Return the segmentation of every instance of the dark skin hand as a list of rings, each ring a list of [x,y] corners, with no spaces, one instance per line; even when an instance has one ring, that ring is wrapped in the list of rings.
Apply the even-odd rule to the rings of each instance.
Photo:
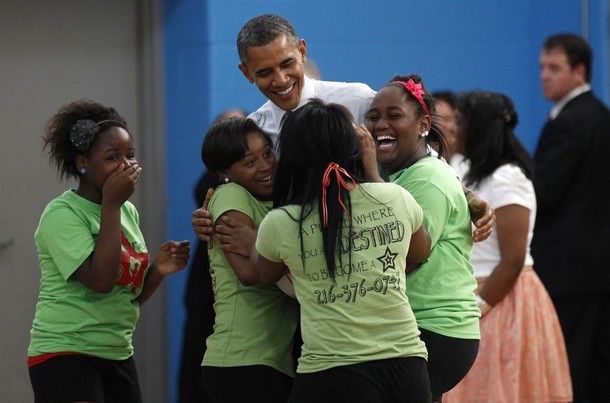
[[[471,219],[476,228],[473,232],[473,242],[480,242],[486,240],[492,233],[496,218],[494,210],[490,207],[486,201],[478,197],[475,193],[464,187],[464,191],[467,199]]]
[[[119,275],[120,269],[119,264],[121,251],[120,244],[120,207],[133,193],[142,170],[137,163],[130,166],[122,164],[107,178],[103,184],[101,205],[102,210],[100,228],[95,248],[91,254],[81,265],[75,273],[75,277],[88,288],[101,293],[107,293],[112,290]]]
[[[207,191],[203,206],[195,210],[192,214],[192,226],[195,233],[199,239],[206,242],[210,241],[213,231],[213,223],[210,215],[208,209],[208,205],[214,191],[215,190],[211,188]]]

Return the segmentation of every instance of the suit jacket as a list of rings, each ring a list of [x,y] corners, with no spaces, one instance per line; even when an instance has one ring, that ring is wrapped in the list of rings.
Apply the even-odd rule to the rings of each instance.
[[[546,124],[542,132],[535,155],[535,169],[534,184],[537,200],[537,216],[531,248],[535,270],[552,296],[563,296],[589,294],[593,292],[606,292],[610,289],[610,111],[589,90],[568,102],[556,118]]]

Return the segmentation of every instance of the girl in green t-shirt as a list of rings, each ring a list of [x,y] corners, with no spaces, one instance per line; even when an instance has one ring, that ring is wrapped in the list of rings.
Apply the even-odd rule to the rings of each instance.
[[[202,364],[203,384],[210,399],[217,402],[259,401],[272,402],[286,402],[290,389],[295,365],[292,353],[293,339],[298,320],[298,304],[275,285],[260,284],[262,280],[250,265],[249,250],[241,251],[229,248],[225,238],[219,235],[212,238],[208,245],[214,300],[215,321],[213,333],[206,340],[206,350]],[[206,135],[202,150],[202,158],[208,170],[217,173],[223,183],[216,188],[208,207],[214,223],[227,217],[243,223],[252,236],[251,243],[256,236],[256,229],[271,207],[271,199],[276,162],[270,138],[250,119],[234,118],[222,121],[212,126]]]
[[[419,76],[396,76],[377,93],[365,117],[366,126],[360,126],[358,132],[366,151],[367,171],[370,180],[382,181],[377,171],[377,160],[391,181],[402,186],[409,191],[421,206],[424,212],[424,222],[432,238],[431,258],[407,276],[406,290],[429,354],[428,367],[434,401],[440,401],[442,394],[450,389],[466,375],[477,355],[479,339],[479,311],[474,292],[476,285],[470,258],[472,244],[470,216],[464,191],[455,174],[446,162],[431,155],[433,151],[429,143],[438,149],[439,155],[443,155],[444,143],[442,133],[433,123],[434,101],[426,92]]]
[[[69,189],[49,203],[42,214],[35,235],[35,240],[41,272],[40,288],[28,351],[29,373],[36,401],[92,401],[141,402],[141,394],[133,354],[132,337],[139,314],[139,306],[150,297],[165,277],[185,267],[189,257],[189,241],[163,243],[150,265],[148,252],[140,229],[138,211],[128,200],[133,193],[142,171],[136,157],[133,139],[124,119],[115,109],[87,101],[78,101],[65,106],[52,117],[45,130],[44,143],[61,176],[78,180],[78,189]]]
[[[302,348],[290,402],[315,402],[322,401],[345,402],[359,401],[376,402],[429,402],[431,398],[426,363],[427,354],[404,289],[407,263],[417,264],[429,256],[430,240],[422,224],[423,216],[421,209],[407,191],[393,184],[361,183],[362,171],[360,147],[351,121],[343,107],[314,100],[293,112],[286,120],[280,133],[278,167],[273,191],[274,209],[261,222],[250,261],[262,281],[271,284],[289,271],[301,309]]]

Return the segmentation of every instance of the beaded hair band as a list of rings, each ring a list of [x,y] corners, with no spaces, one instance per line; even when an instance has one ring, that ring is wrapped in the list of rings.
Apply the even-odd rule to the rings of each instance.
[[[398,84],[404,87],[419,103],[422,107],[424,111],[427,115],[431,115],[430,114],[429,110],[424,100],[425,92],[421,83],[416,83],[411,79],[405,82],[403,81],[393,81],[389,84]]]
[[[88,150],[95,136],[100,130],[100,125],[110,122],[116,123],[119,127],[124,127],[124,124],[118,121],[109,119],[98,122],[96,122],[90,119],[80,119],[71,127],[70,134],[70,141],[80,152],[84,152]]]

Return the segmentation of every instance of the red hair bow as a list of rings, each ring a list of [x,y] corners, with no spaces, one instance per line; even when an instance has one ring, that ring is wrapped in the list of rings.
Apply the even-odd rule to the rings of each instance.
[[[394,81],[390,84],[399,84],[403,86],[420,104],[427,115],[431,115],[430,114],[429,110],[424,100],[425,92],[421,83],[416,83],[410,78],[407,82],[401,81]]]
[[[322,210],[323,220],[322,224],[325,228],[328,223],[327,191],[328,186],[330,185],[331,173],[334,173],[339,186],[346,190],[351,191],[356,185],[354,180],[345,169],[341,167],[335,162],[330,162],[326,167],[322,179]],[[343,200],[341,192],[339,190],[337,198],[344,211],[349,214],[349,212]]]

